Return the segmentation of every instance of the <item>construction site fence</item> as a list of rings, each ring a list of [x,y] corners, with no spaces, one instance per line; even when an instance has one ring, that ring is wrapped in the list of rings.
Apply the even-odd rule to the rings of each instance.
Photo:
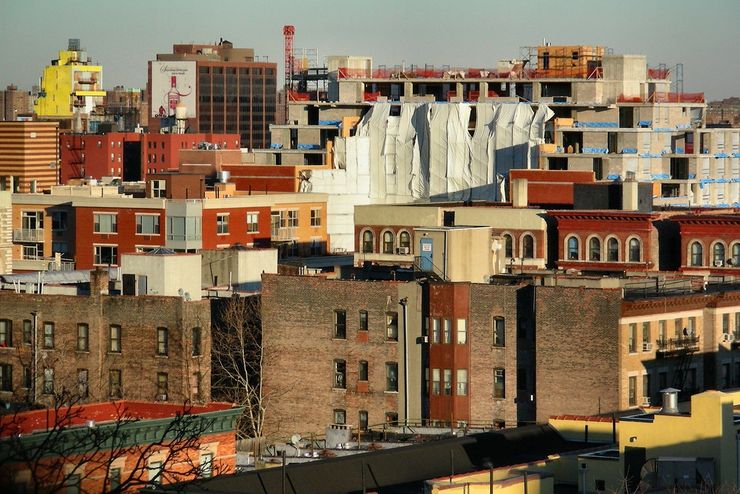
[[[624,94],[620,94],[617,99],[618,102],[647,103],[704,103],[705,101],[704,93],[665,92],[654,92],[645,98],[638,96],[625,96]]]
[[[602,79],[604,70],[600,67],[580,67],[549,69],[529,69],[514,65],[509,71],[498,71],[494,69],[460,68],[452,68],[439,70],[435,69],[413,69],[405,70],[400,68],[386,69],[363,69],[340,67],[337,71],[338,79],[441,79],[446,80],[469,79],[550,79],[565,78],[588,79]]]
[[[670,74],[670,69],[666,68],[647,68],[647,75],[648,79],[665,80],[669,78]]]

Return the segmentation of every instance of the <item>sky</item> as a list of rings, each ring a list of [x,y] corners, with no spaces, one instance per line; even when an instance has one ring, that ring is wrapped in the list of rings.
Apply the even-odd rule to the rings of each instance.
[[[213,43],[224,37],[237,47],[254,47],[255,54],[283,66],[283,25],[292,24],[296,29],[294,48],[317,48],[320,59],[328,55],[359,55],[372,57],[374,65],[426,64],[484,68],[494,68],[498,60],[519,57],[519,47],[538,45],[545,39],[554,45],[602,45],[612,48],[614,53],[645,54],[649,65],[684,63],[684,92],[704,91],[708,101],[740,95],[740,0],[373,0],[369,1],[345,0],[97,0],[0,0],[0,88],[13,83],[26,90],[38,82],[44,67],[66,46],[68,38],[79,38],[92,60],[103,65],[105,89],[118,85],[144,88],[147,76],[147,61],[154,59],[157,53],[169,53],[174,43]]]

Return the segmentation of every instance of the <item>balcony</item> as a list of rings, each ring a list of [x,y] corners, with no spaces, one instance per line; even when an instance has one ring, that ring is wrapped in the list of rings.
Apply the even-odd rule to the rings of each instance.
[[[394,253],[368,253],[358,252],[354,253],[354,263],[356,266],[360,266],[365,262],[371,262],[379,264],[396,265],[406,265],[411,266],[414,262],[414,256],[408,248],[396,248]]]
[[[75,269],[75,261],[68,259],[57,259],[53,257],[36,257],[38,258],[15,259],[13,261],[13,271],[70,271]]]
[[[43,242],[44,234],[44,229],[13,229],[13,242],[26,242],[39,243]]]
[[[656,351],[661,354],[680,353],[687,353],[697,351],[699,348],[699,336],[684,336],[684,337],[661,339],[656,340]]]
[[[288,241],[292,240],[297,239],[297,227],[282,227],[277,229],[276,233],[273,229],[272,241]]]

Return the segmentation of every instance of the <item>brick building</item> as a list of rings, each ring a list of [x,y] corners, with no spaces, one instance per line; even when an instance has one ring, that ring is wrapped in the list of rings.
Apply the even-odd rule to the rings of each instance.
[[[721,275],[733,275],[738,273],[740,269],[740,214],[716,214],[674,216],[672,220],[679,225],[680,237],[680,269],[685,272],[706,273]]]
[[[234,472],[236,467],[236,420],[242,409],[223,402],[192,406],[127,400],[122,400],[23,412],[0,418],[0,443],[7,446],[0,458],[4,466],[0,475],[0,486],[12,492],[58,487],[79,492],[108,492],[117,488],[123,492],[135,492],[147,485],[158,485]],[[31,455],[22,455],[27,450]]]
[[[0,190],[10,190],[14,192],[40,192],[48,189],[57,183],[59,151],[58,124],[53,122],[21,121],[0,122]]]
[[[64,134],[60,136],[61,183],[66,185],[70,180],[89,177],[100,179],[104,177],[119,177],[126,181],[145,181],[148,174],[179,169],[181,151],[196,149],[203,142],[217,145],[221,148],[238,150],[240,146],[239,134],[206,133],[172,134],[121,132],[113,132],[105,134]]]
[[[90,296],[40,295],[0,292],[0,366],[2,373],[0,399],[6,401],[50,403],[54,393],[62,389],[77,390],[85,402],[105,401],[111,398],[181,402],[185,400],[208,401],[210,396],[210,307],[208,301],[186,301],[179,297],[145,296],[108,296],[108,274],[104,270],[91,273]]]
[[[253,48],[234,48],[232,43],[223,39],[218,45],[183,44],[173,45],[173,54],[156,54],[156,61],[149,61],[147,82],[150,109],[149,128],[154,131],[167,126],[174,126],[175,107],[179,103],[185,105],[188,126],[196,132],[240,134],[242,146],[253,148],[267,148],[270,142],[269,125],[275,123],[277,88],[277,64],[256,61]]]
[[[265,370],[266,385],[274,394],[268,412],[266,429],[273,434],[320,433],[327,424],[338,423],[363,428],[398,419],[437,425],[455,424],[512,426],[546,419],[555,413],[601,414],[654,404],[659,390],[671,386],[684,390],[684,397],[704,389],[740,387],[740,293],[735,285],[711,285],[698,293],[691,279],[612,279],[558,276],[545,276],[530,280],[496,276],[490,284],[474,283],[328,280],[318,277],[268,275],[263,278],[263,333],[270,357]]]

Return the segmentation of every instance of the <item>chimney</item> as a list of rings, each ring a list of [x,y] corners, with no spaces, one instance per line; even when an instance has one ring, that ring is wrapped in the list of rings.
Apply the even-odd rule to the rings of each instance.
[[[633,179],[629,179],[622,182],[622,211],[639,211],[639,205],[638,188],[639,182]]]
[[[513,208],[526,208],[528,205],[528,180],[525,178],[518,178],[511,181],[511,199]]]
[[[662,396],[662,407],[659,414],[674,415],[679,414],[678,405],[678,394],[680,390],[673,388],[667,388],[660,391]]]
[[[107,269],[98,267],[94,270],[90,271],[90,295],[93,296],[105,295],[109,294],[109,274]]]

